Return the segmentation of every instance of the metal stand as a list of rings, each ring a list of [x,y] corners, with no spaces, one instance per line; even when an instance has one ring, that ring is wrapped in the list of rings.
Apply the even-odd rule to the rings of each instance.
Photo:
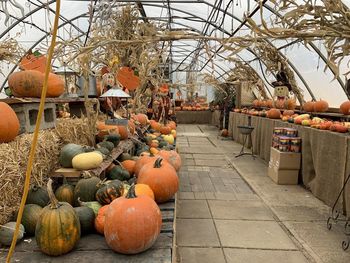
[[[342,241],[342,247],[344,251],[348,249],[350,245],[350,217],[346,217],[348,216],[343,217],[340,212],[336,209],[336,206],[341,196],[344,191],[347,184],[350,179],[350,174],[349,174],[345,181],[341,190],[338,195],[338,196],[335,202],[332,207],[331,214],[328,219],[327,222],[327,227],[330,231],[333,223],[336,224],[339,222],[345,222],[344,228],[345,240]],[[340,216],[343,218],[339,219],[339,217]]]
[[[248,125],[246,126],[237,126],[240,132],[244,137],[243,145],[239,154],[234,157],[237,158],[244,155],[251,155],[255,160],[255,156],[253,153],[253,147],[252,138],[251,134],[254,129],[255,128],[251,126],[251,116],[248,116]],[[247,147],[249,143],[249,139],[251,143],[251,153],[248,153],[244,152],[244,148],[247,142]]]

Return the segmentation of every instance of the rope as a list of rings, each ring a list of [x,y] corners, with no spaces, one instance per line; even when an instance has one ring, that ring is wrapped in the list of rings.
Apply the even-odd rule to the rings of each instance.
[[[16,222],[16,226],[11,245],[9,252],[7,256],[6,263],[10,263],[13,254],[15,249],[18,234],[20,225],[22,218],[23,212],[27,197],[30,183],[30,179],[33,165],[34,157],[36,149],[38,138],[40,125],[44,109],[45,102],[48,84],[48,79],[51,68],[51,61],[53,56],[54,48],[56,43],[56,39],[59,19],[60,11],[60,0],[56,0],[56,11],[54,23],[54,27],[52,33],[52,37],[51,46],[50,46],[47,60],[46,65],[44,82],[41,97],[37,119],[30,151],[29,156],[26,172],[23,193]]]

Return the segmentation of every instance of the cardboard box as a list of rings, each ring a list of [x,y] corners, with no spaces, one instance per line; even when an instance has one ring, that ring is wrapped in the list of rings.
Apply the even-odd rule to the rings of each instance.
[[[277,149],[271,147],[270,162],[274,165],[272,166],[277,167],[278,170],[298,170],[300,169],[301,159],[301,153],[287,152],[281,152]]]
[[[298,180],[299,170],[281,170],[279,169],[270,162],[269,164],[268,171],[268,175],[276,184],[283,185],[296,185],[298,184]]]

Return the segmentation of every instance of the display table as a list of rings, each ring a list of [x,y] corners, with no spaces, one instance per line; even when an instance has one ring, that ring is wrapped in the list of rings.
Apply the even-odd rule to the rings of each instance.
[[[211,121],[212,116],[212,112],[210,110],[207,110],[203,111],[177,111],[175,112],[177,121],[180,124],[209,124]]]
[[[212,113],[210,124],[216,126],[216,127],[220,127],[220,120],[221,114],[221,110],[214,110]]]
[[[277,120],[252,116],[252,126],[255,128],[252,134],[252,143],[254,147],[254,153],[267,162],[269,161],[272,141],[272,135],[274,127],[289,127],[297,129],[299,135],[302,139],[302,156],[301,179],[304,185],[311,190],[314,195],[330,206],[334,203],[346,177],[350,172],[350,160],[348,161],[350,154],[350,138],[347,134],[343,134],[306,127]],[[237,125],[247,125],[249,115],[231,112],[229,120],[229,134],[236,142],[243,143],[243,136],[238,132]],[[350,206],[350,185],[345,190],[344,194],[339,203],[339,208],[347,212],[349,216]]]

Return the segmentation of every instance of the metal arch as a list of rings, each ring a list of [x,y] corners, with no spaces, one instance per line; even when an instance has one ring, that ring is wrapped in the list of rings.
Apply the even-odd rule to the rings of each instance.
[[[327,59],[317,47],[313,42],[308,42],[308,43],[319,56],[324,62],[333,74],[335,75],[335,73],[332,67],[329,66],[329,63]],[[345,87],[345,85],[342,79],[338,76],[336,78],[338,82],[344,91],[349,100],[350,99],[350,95]],[[283,17],[280,13],[272,8],[268,5],[266,4],[264,4],[262,5],[272,13],[281,18]]]

